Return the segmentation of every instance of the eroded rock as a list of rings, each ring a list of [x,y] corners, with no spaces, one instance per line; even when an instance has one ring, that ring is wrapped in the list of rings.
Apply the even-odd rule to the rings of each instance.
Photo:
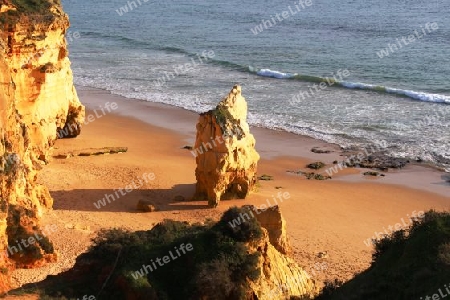
[[[242,208],[246,208],[252,211],[254,215],[262,227],[266,229],[268,233],[270,242],[278,251],[284,254],[288,254],[291,253],[291,248],[288,237],[287,232],[286,226],[286,222],[281,213],[279,206],[277,205],[269,207],[266,209],[259,209],[252,205],[247,205]]]
[[[39,266],[56,259],[56,254],[51,243],[40,226],[40,219],[43,213],[52,207],[53,201],[47,188],[37,183],[37,173],[48,160],[51,154],[53,144],[57,138],[57,129],[62,128],[69,122],[81,123],[84,118],[84,108],[79,101],[73,85],[73,80],[68,57],[65,36],[69,23],[67,15],[63,12],[59,2],[41,1],[38,6],[20,6],[30,8],[26,12],[14,6],[15,1],[2,4],[2,15],[0,19],[0,140],[0,267],[0,294],[7,291],[10,287],[9,271],[14,268],[30,268]]]
[[[227,97],[219,103],[215,109],[201,114],[197,126],[197,133],[195,145],[193,151],[196,155],[197,168],[195,172],[197,180],[195,198],[200,199],[207,199],[210,206],[216,207],[221,199],[228,198],[244,198],[253,190],[257,180],[256,174],[259,155],[255,149],[255,140],[249,129],[247,121],[247,103],[241,93],[241,86],[235,85]]]
[[[0,160],[0,266],[0,294],[10,289],[9,270],[19,267],[34,267],[55,259],[56,257],[51,246],[43,247],[39,244],[34,244],[28,247],[19,247],[18,241],[37,235],[43,236],[39,226],[39,220],[45,210],[51,208],[53,201],[47,189],[43,186],[36,183],[36,177],[37,171],[40,167],[32,153],[29,127],[23,123],[15,108],[15,91],[13,87],[8,65],[4,57],[0,55],[0,104],[0,123],[1,127]]]
[[[252,205],[247,205],[243,207],[251,217],[255,217],[261,226],[263,233],[263,237],[259,239],[255,239],[248,243],[249,253],[257,251],[261,254],[259,261],[260,276],[257,280],[249,282],[252,290],[253,290],[254,298],[263,300],[276,299],[312,299],[318,294],[318,287],[309,274],[292,259],[287,254],[291,253],[291,248],[287,234],[286,222],[281,213],[279,206],[273,206],[266,209],[259,209]]]
[[[81,131],[81,126],[84,121],[85,109],[79,100],[73,82],[73,77],[69,62],[67,43],[65,37],[69,24],[68,16],[63,12],[60,3],[48,0],[40,2],[35,11],[25,11],[22,6],[17,6],[17,13],[7,13],[4,17],[8,23],[0,33],[1,39],[5,45],[4,54],[15,88],[15,106],[24,123],[29,127],[29,138],[31,142],[32,154],[36,159],[47,162],[51,156],[51,148],[57,138],[76,137]]]

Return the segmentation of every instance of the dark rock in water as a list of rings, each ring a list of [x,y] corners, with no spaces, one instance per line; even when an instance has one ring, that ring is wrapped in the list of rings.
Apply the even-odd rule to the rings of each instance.
[[[375,154],[369,156],[367,162],[363,162],[362,167],[364,167],[368,168],[371,166],[382,169],[393,168],[403,168],[408,162],[409,164],[409,160],[404,158],[395,158],[382,154]]]
[[[308,180],[312,179],[317,180],[326,180],[331,179],[331,176],[319,174],[318,173],[310,172],[311,173],[306,173],[304,174],[305,176]]]
[[[263,175],[258,177],[258,180],[268,181],[273,180],[273,176],[264,174]]]
[[[376,176],[374,177],[379,176],[383,177],[386,175],[375,171],[366,171],[368,172],[364,172],[363,175],[366,176]]]
[[[321,149],[317,147],[313,147],[311,150],[311,152],[319,154],[325,154],[330,153],[333,151],[326,149]]]
[[[450,183],[450,174],[445,174],[441,176],[442,179],[447,182]]]
[[[377,154],[372,154],[366,157],[365,156],[359,157],[356,155],[348,156],[344,161],[347,167],[357,167],[364,168],[379,169],[386,172],[390,168],[398,169],[404,167],[410,160],[403,158],[397,158],[391,157],[385,154],[379,153]]]
[[[300,170],[298,171],[292,171],[288,170],[287,172],[299,175],[303,175],[309,180],[313,179],[316,180],[325,180],[332,179],[332,177],[313,172],[304,172]]]
[[[444,157],[442,155],[434,154],[433,156],[433,160],[441,167],[446,166],[446,168],[450,167],[450,158]],[[445,168],[444,169],[445,171]]]
[[[318,161],[320,162],[316,162],[308,164],[307,167],[308,168],[317,170],[324,167],[325,165],[325,163]]]
[[[188,145],[185,146],[181,148],[183,149],[192,150],[193,150],[193,147]]]

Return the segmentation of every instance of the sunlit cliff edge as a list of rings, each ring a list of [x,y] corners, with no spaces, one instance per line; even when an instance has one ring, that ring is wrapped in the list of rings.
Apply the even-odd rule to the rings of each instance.
[[[53,201],[46,187],[36,183],[38,169],[49,161],[53,145],[58,137],[76,137],[80,132],[84,114],[84,106],[80,103],[74,87],[65,34],[69,26],[69,20],[58,1],[17,1],[2,0],[0,8],[0,119],[1,134],[0,157],[1,162],[0,169],[0,272],[0,293],[9,289],[9,270],[18,267],[35,267],[56,259],[56,254],[44,231],[40,229],[39,220],[43,213],[52,207]],[[23,244],[22,240],[34,242]]]

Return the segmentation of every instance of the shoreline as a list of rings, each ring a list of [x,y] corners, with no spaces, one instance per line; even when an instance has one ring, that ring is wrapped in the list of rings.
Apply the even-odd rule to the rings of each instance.
[[[109,101],[114,101],[118,103],[119,108],[111,113],[136,119],[157,127],[168,129],[181,136],[182,140],[188,145],[195,143],[196,125],[198,118],[198,113],[180,107],[133,98],[127,98],[101,89],[82,86],[76,86],[78,94],[87,109],[93,110]],[[295,159],[317,161],[324,161],[329,168],[332,161],[344,161],[342,148],[338,145],[307,136],[284,131],[258,127],[251,125],[251,132],[256,140],[256,149],[262,159],[273,159],[285,157]],[[450,189],[450,180],[443,178],[448,174],[436,166],[424,163],[410,162],[403,169],[389,169],[384,178],[371,178],[371,176],[358,176],[363,172],[373,170],[369,168],[349,168],[339,171],[333,179],[348,182],[364,182],[376,180],[381,183],[388,184],[401,185],[408,188],[421,190],[438,194],[444,196],[448,196]],[[311,152],[312,147],[333,151],[329,153],[323,153],[319,154]],[[89,95],[96,96],[95,100],[88,100]],[[221,99],[219,94],[217,103]],[[170,122],[166,121],[169,117]]]

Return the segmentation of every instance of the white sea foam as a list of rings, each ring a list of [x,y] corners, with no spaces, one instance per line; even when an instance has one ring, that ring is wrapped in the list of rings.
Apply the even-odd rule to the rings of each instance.
[[[296,74],[285,73],[268,69],[261,69],[256,72],[258,76],[261,76],[275,78],[282,79],[291,78],[295,76]]]
[[[432,93],[421,92],[417,91],[400,89],[380,86],[362,83],[356,82],[358,83],[348,82],[341,82],[340,84],[346,88],[355,89],[370,90],[389,93],[394,94],[406,96],[412,99],[428,102],[443,103],[450,104],[450,96]]]

